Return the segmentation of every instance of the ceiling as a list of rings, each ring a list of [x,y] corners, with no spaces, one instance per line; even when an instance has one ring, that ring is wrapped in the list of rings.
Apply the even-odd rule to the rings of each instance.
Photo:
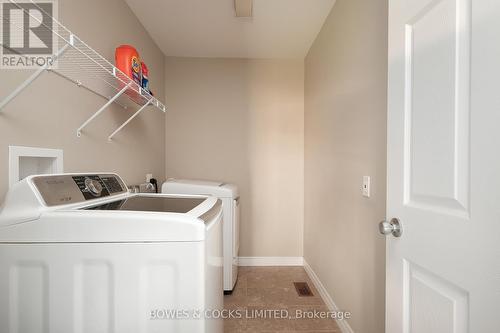
[[[336,0],[253,0],[253,18],[235,18],[234,0],[125,0],[165,55],[187,57],[225,57],[248,58],[303,58],[307,53]]]

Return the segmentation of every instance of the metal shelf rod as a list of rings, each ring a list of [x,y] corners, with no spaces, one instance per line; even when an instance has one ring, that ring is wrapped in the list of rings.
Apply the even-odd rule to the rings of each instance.
[[[69,33],[69,41],[60,34],[53,30],[54,33],[72,46],[74,50],[78,51],[80,53],[109,73],[119,80],[124,84],[129,84],[134,86],[139,94],[143,95],[142,90],[143,92],[142,86],[130,79],[122,79],[127,76],[108,61],[104,58],[101,57],[98,53],[72,33],[64,26],[59,22],[54,19],[52,20],[57,23],[59,27],[63,28],[67,32]],[[94,53],[98,55],[103,59],[100,59],[112,68],[112,73],[105,67],[87,54],[81,51],[79,48],[75,47],[75,37],[82,44]],[[146,92],[145,99],[152,98],[156,101],[155,106],[161,110],[161,111],[166,112],[165,107],[163,104],[160,105],[159,101],[154,98],[149,92]],[[51,28],[47,26],[44,22],[29,12],[28,11],[28,15],[37,21],[42,25],[47,28],[52,30]],[[32,0],[29,1],[34,5],[40,10],[48,15],[49,14],[40,7]],[[19,7],[14,0],[8,0],[12,3]],[[117,71],[122,75],[117,75]]]
[[[126,121],[111,134],[108,138],[109,141],[111,141],[114,136],[130,122],[138,115],[148,106],[152,104],[150,104],[153,100],[153,98],[152,97],[149,101],[138,110]]]
[[[95,113],[80,126],[77,130],[77,136],[81,138],[81,132],[83,129],[85,127],[99,115],[108,107],[118,98],[127,90],[129,89],[133,82],[129,82],[126,86],[122,88],[119,92],[104,105]]]
[[[107,68],[85,53],[80,50],[80,49],[75,47],[74,39],[77,38],[73,33],[69,33],[69,40],[55,30],[48,26],[39,18],[34,15],[29,11],[27,13],[30,17],[38,22],[46,28],[52,31],[56,35],[67,43],[71,45],[73,49],[80,53],[101,68],[109,73],[109,74],[114,75],[114,72],[110,72]],[[40,7],[32,0],[29,1],[41,11],[48,15],[49,14]],[[66,31],[69,32],[64,26],[52,18],[52,21],[55,22]],[[95,51],[81,40],[78,41],[83,44],[95,53],[98,53]],[[20,9],[23,9],[13,0],[8,0],[13,4]],[[113,65],[103,58],[106,62],[108,64],[114,69]],[[125,84],[124,80],[116,76],[114,76]]]

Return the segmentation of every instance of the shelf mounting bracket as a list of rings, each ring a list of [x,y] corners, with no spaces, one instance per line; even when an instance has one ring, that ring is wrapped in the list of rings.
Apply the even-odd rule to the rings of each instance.
[[[2,101],[0,103],[0,111],[10,102],[43,73],[45,71],[51,69],[51,65],[48,61],[47,63],[40,67],[29,77],[12,92]],[[54,63],[60,57],[61,57],[70,45],[66,44],[60,48],[57,53],[52,56],[52,63]]]
[[[108,137],[108,141],[111,141],[114,136],[122,129],[131,121],[143,111],[147,106],[151,105],[153,98],[151,98],[147,103],[140,108],[126,121],[120,126]]]
[[[91,122],[99,115],[126,91],[127,90],[129,89],[132,84],[132,81],[125,86],[114,96],[104,105],[94,114],[81,125],[77,130],[77,137],[81,137],[81,131]]]

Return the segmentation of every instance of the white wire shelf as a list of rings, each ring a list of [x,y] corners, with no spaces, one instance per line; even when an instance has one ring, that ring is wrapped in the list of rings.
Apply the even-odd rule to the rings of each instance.
[[[137,110],[132,116],[108,136],[109,141],[132,120],[148,107],[152,106],[166,113],[165,105],[102,56],[55,19],[51,17],[52,26],[43,23],[40,18],[27,11],[26,13],[43,26],[45,33],[53,36],[58,49],[52,56],[52,65],[46,64],[37,68],[34,73],[0,102],[0,111],[32,82],[45,72],[49,71],[107,100],[105,104],[76,130],[76,135],[80,137],[84,129],[113,103],[117,104],[125,109],[132,108]],[[13,22],[9,22],[11,29],[20,29],[19,33],[23,34],[24,26],[17,25]],[[29,1],[44,14],[48,15],[35,1]],[[13,5],[20,6],[13,0],[9,0]],[[3,22],[8,18],[0,16]],[[7,47],[2,44],[0,47]]]

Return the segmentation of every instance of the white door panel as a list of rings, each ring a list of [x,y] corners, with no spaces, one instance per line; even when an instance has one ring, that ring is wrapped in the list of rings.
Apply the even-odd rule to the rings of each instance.
[[[405,27],[405,139],[404,153],[405,191],[405,203],[412,206],[438,210],[444,213],[453,213],[468,217],[469,195],[469,165],[470,71],[470,0],[444,0],[432,2],[421,8],[415,16],[410,15]]]
[[[500,2],[491,0],[447,0],[429,1],[389,0],[389,84],[388,107],[388,193],[387,218],[398,217],[404,231],[400,238],[389,236],[387,240],[387,308],[386,333],[495,333],[500,332],[500,317],[494,309],[500,309],[500,195],[496,192],[500,187],[500,132],[497,128],[500,124]]]

